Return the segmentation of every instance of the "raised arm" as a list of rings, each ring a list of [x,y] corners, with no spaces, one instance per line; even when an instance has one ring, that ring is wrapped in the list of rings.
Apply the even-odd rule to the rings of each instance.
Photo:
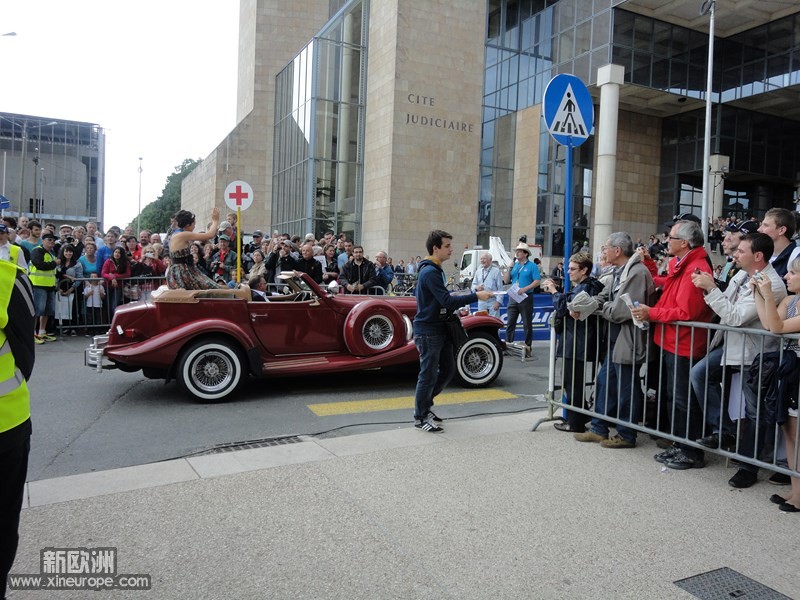
[[[787,296],[776,306],[770,279],[765,277],[761,280],[754,279],[749,282],[754,291],[756,306],[759,318],[763,326],[773,333],[779,334],[786,333],[794,333],[800,331],[800,316],[786,320],[788,305],[795,296]]]

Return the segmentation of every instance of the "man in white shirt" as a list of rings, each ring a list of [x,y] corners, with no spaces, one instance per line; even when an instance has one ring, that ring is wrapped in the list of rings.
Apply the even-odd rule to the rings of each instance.
[[[472,291],[476,292],[484,290],[495,291],[502,291],[503,287],[503,277],[498,267],[492,264],[493,256],[488,252],[484,252],[480,258],[480,266],[477,270],[471,286]],[[486,310],[491,316],[500,317],[500,302],[497,296],[487,300],[478,302],[478,310]]]
[[[740,429],[738,452],[746,456],[754,456],[763,444],[766,429],[763,416],[756,414],[755,407],[747,405],[747,419],[741,427],[731,422],[724,410],[727,404],[722,397],[722,389],[731,390],[731,382],[720,388],[730,370],[740,371],[742,378],[758,353],[777,351],[779,338],[729,331],[716,331],[710,345],[710,351],[691,370],[691,381],[700,410],[704,413],[705,426],[712,433],[696,440],[700,445],[714,449],[732,450],[737,448],[737,430]],[[705,302],[720,318],[720,324],[743,329],[764,329],[757,312],[753,288],[748,285],[750,278],[757,276],[771,280],[774,299],[779,303],[787,294],[784,282],[769,262],[775,247],[768,234],[758,232],[745,235],[740,241],[735,254],[735,260],[739,269],[723,293],[710,274],[697,272],[691,276],[693,284],[703,290]],[[758,467],[740,462],[738,472],[728,481],[732,488],[746,488],[756,484]]]

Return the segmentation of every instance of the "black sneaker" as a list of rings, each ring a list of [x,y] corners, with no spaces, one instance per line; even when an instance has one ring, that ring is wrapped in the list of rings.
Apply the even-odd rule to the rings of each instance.
[[[774,473],[767,481],[771,484],[780,486],[787,485],[791,484],[791,477],[782,473]]]
[[[685,470],[695,468],[701,468],[705,467],[705,460],[701,457],[693,458],[686,454],[680,449],[670,460],[665,463],[668,468],[678,470]]]
[[[415,428],[419,429],[422,431],[433,433],[440,433],[444,431],[444,429],[433,422],[430,418],[415,421]]]
[[[671,447],[655,455],[654,458],[659,463],[665,464],[671,460],[681,450],[675,446],[671,446]]]
[[[428,411],[426,418],[428,418],[434,422],[439,423],[443,422],[443,419],[439,417],[432,411]]]
[[[752,487],[758,480],[757,473],[740,468],[728,482],[731,487],[742,489]]]
[[[720,433],[714,433],[707,436],[696,440],[697,443],[705,447],[712,449],[721,449],[727,451],[733,451],[736,446],[736,437],[727,433],[718,434]]]

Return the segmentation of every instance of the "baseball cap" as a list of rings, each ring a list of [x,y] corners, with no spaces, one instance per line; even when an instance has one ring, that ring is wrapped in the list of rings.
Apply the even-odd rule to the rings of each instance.
[[[0,232],[4,233],[8,233],[9,231],[9,230],[6,224],[0,223]]]
[[[740,224],[733,229],[733,231],[738,231],[746,235],[749,234],[754,233],[758,231],[758,224],[754,221],[750,220]]]
[[[701,219],[689,211],[685,213],[678,214],[673,217],[673,223],[680,221],[691,221],[701,225]]]
[[[255,230],[252,235],[254,236],[252,237],[263,237],[263,232],[260,230]]]
[[[53,239],[53,240],[57,239],[57,235],[56,237],[52,232],[47,231],[41,235],[41,240],[48,239]]]
[[[220,235],[218,239],[221,241],[223,240],[228,241],[230,241],[230,237],[227,235],[223,234],[221,235]]]
[[[66,229],[72,230],[74,229],[72,225],[68,224],[62,224],[59,229],[61,230]]]

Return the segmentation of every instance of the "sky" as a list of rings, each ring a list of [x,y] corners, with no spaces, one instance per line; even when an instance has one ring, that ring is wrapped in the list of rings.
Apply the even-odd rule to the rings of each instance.
[[[105,0],[1,0],[0,5],[0,34],[15,32],[16,36],[0,36],[0,69],[3,84],[0,93],[0,112],[12,112],[43,117],[96,123],[106,130],[105,226],[124,226],[137,216],[139,201],[139,156],[142,160],[142,208],[159,197],[168,177],[185,158],[204,159],[235,126],[239,0],[217,0],[201,3],[194,0],[143,0],[127,3]]]

